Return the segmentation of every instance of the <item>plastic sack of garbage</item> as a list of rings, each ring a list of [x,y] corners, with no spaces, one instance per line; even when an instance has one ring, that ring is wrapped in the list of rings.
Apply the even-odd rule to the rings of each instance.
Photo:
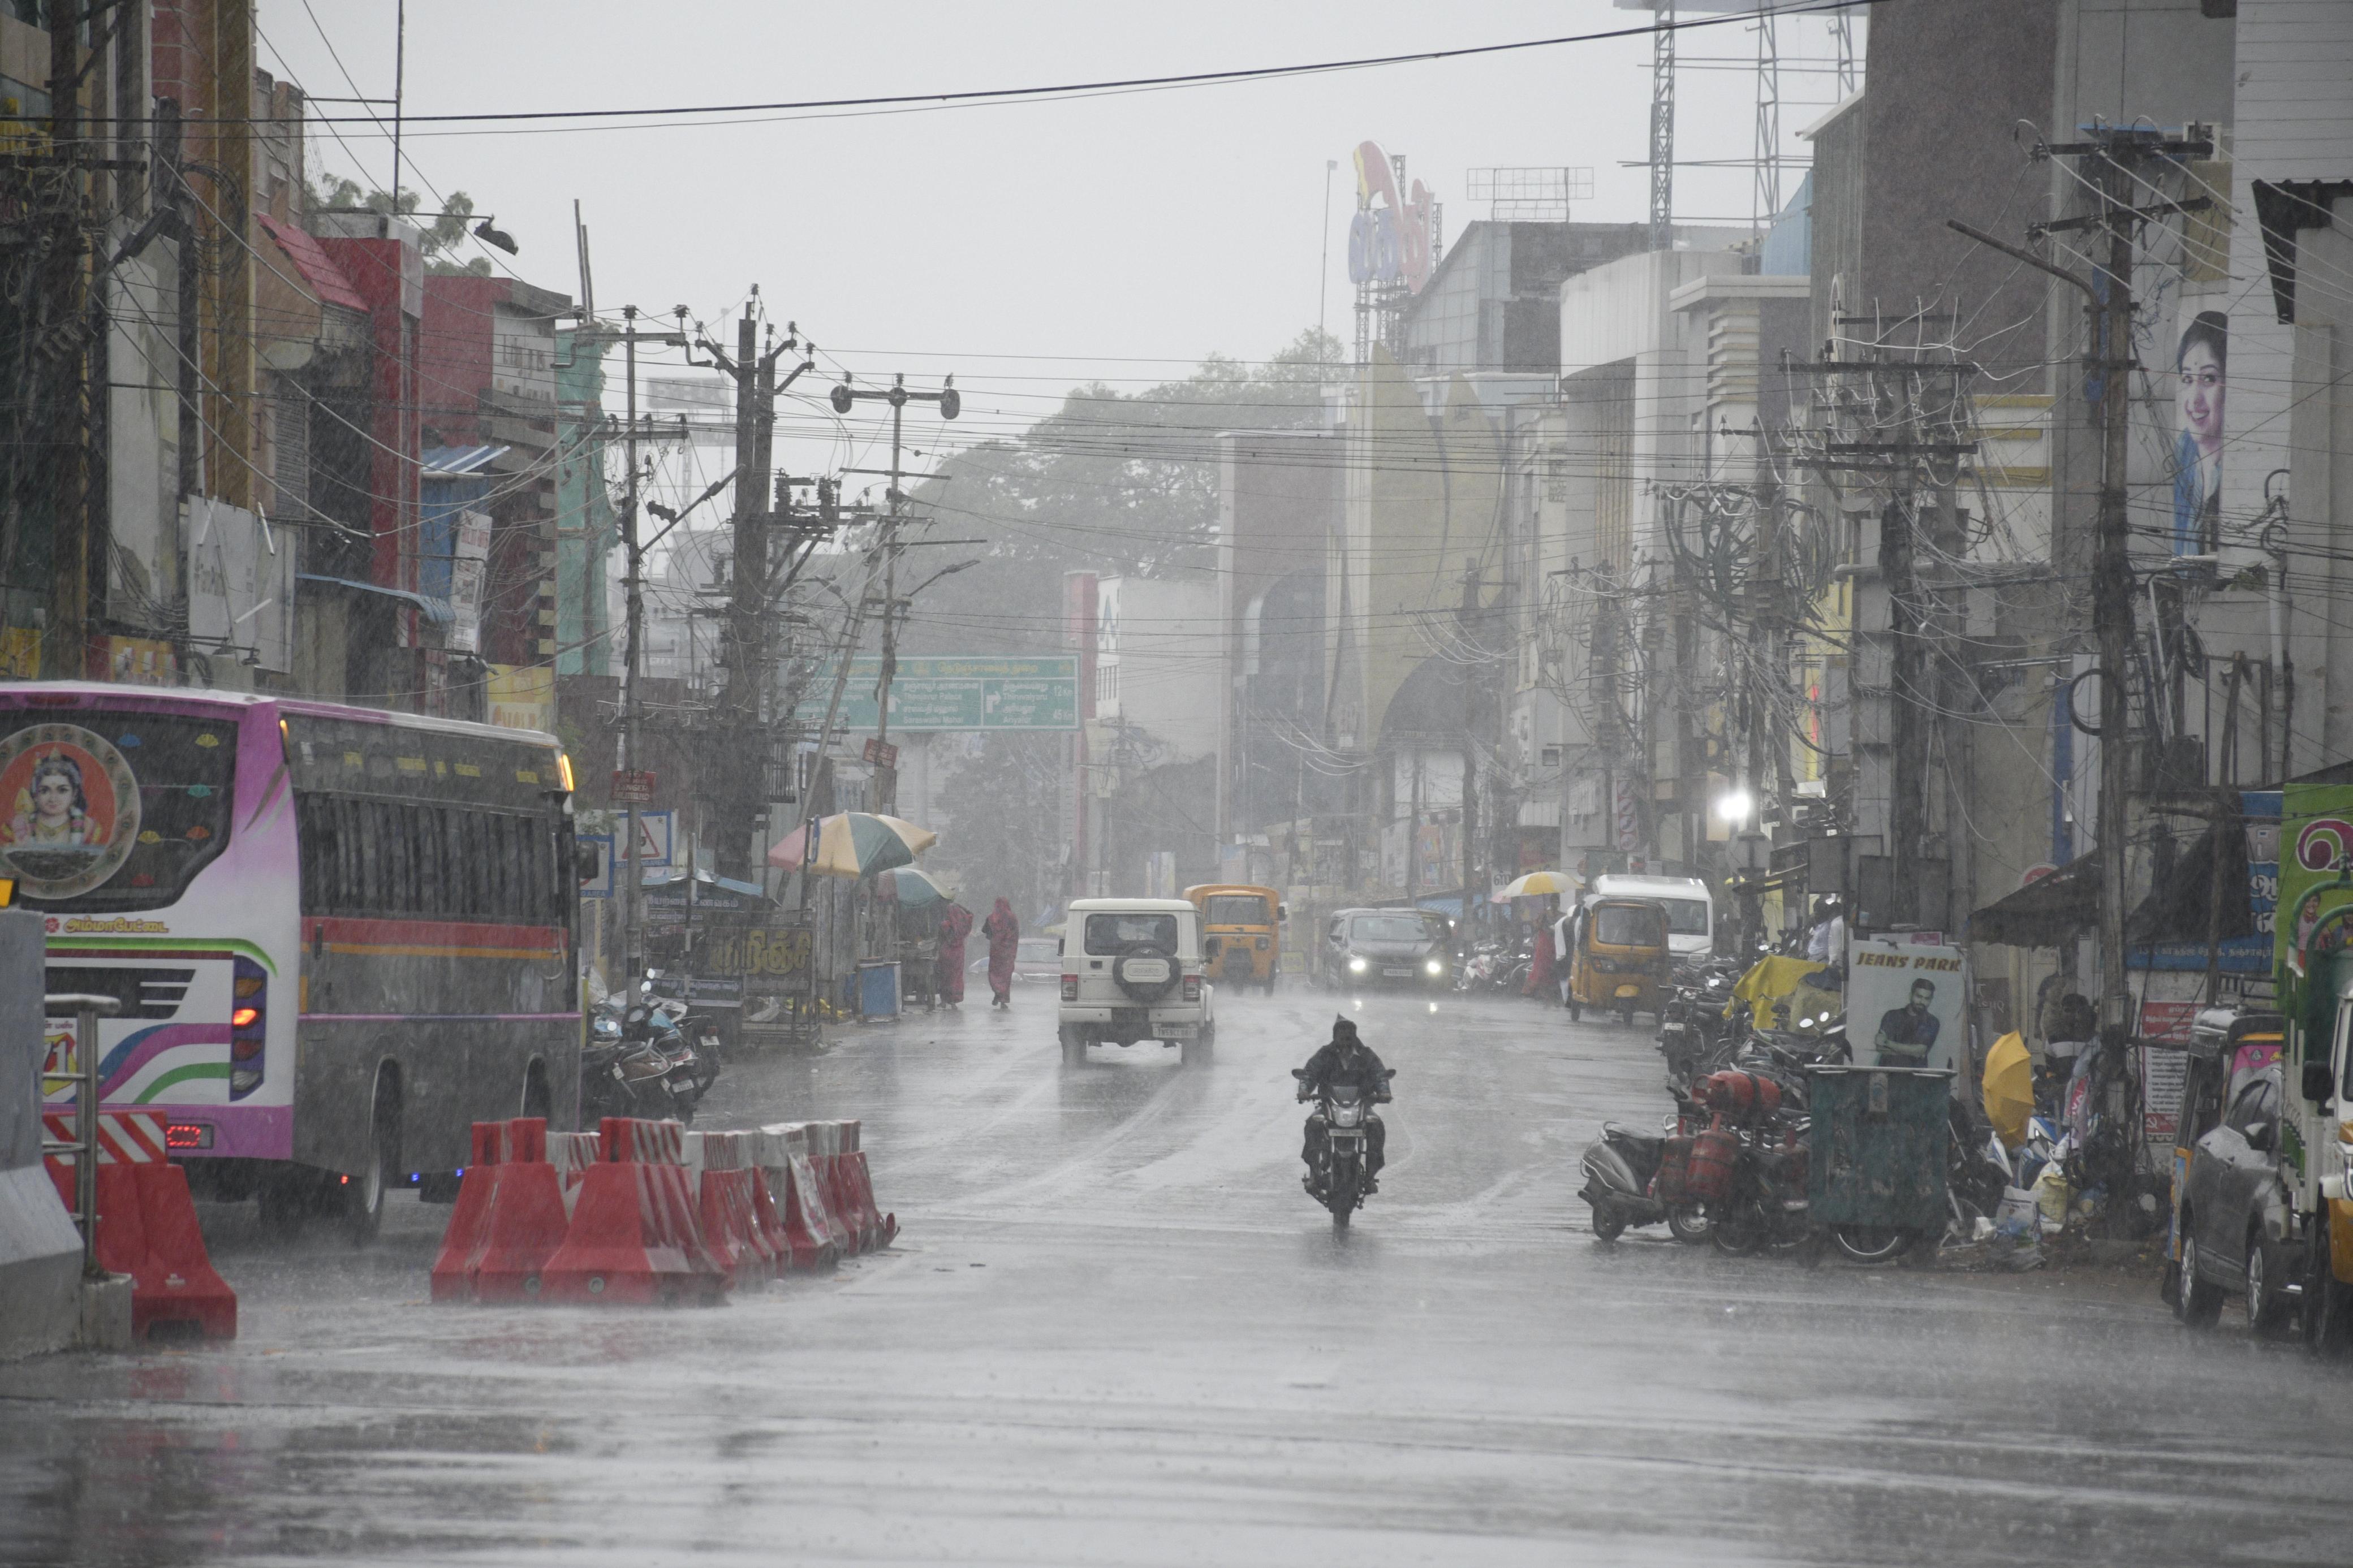
[[[2041,1267],[2041,1215],[2036,1194],[2028,1189],[2013,1186],[2006,1189],[1992,1222],[1993,1229],[1988,1254],[1995,1268],[2021,1272]]]
[[[2044,1234],[2056,1234],[2064,1229],[2077,1195],[2065,1178],[2061,1159],[2054,1157],[2042,1169],[2034,1181],[2031,1190]]]

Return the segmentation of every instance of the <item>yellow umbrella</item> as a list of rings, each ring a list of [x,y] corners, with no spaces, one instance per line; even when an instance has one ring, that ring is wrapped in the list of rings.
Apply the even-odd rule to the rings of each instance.
[[[2000,1037],[1988,1052],[1982,1084],[1983,1100],[1989,1121],[2008,1148],[2016,1150],[2025,1142],[2027,1124],[2034,1110],[2031,1060],[2021,1033],[2013,1031]]]
[[[1567,874],[1556,870],[1542,870],[1525,874],[1506,885],[1496,897],[1504,899],[1542,897],[1550,895],[1571,896],[1577,890],[1575,879]]]

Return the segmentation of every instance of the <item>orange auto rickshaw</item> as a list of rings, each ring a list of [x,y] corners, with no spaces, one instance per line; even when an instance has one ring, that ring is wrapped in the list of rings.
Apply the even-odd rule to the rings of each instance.
[[[1672,964],[1666,910],[1656,900],[1618,896],[1590,896],[1570,921],[1568,1009],[1574,1020],[1585,1010],[1615,1011],[1630,1026],[1638,1010],[1657,1016],[1670,987]]]
[[[1272,994],[1280,970],[1281,922],[1288,914],[1275,889],[1249,885],[1205,884],[1186,889],[1185,896],[1200,912],[1200,925],[1206,958],[1210,938],[1216,938],[1216,958],[1208,960],[1210,976],[1218,983],[1238,985],[1258,984]]]

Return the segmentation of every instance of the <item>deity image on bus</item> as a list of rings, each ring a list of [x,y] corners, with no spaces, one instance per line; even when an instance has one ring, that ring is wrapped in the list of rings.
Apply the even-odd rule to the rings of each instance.
[[[70,897],[101,884],[120,868],[137,833],[140,809],[137,782],[121,752],[101,737],[73,725],[37,725],[17,732],[0,744],[0,857],[32,897]]]
[[[1,832],[14,844],[92,846],[107,842],[107,823],[90,815],[81,765],[59,751],[37,756],[28,788],[16,791],[14,816]]]

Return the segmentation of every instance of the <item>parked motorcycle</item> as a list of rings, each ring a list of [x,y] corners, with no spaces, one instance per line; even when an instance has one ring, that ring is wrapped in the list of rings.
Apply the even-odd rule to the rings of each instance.
[[[1367,1124],[1378,1120],[1374,1105],[1392,1099],[1386,1083],[1396,1076],[1396,1069],[1386,1069],[1382,1087],[1368,1095],[1357,1085],[1324,1084],[1319,1097],[1324,1125],[1322,1146],[1316,1151],[1311,1192],[1330,1212],[1335,1231],[1348,1228],[1354,1211],[1363,1204],[1369,1174],[1366,1169]],[[1304,1068],[1293,1068],[1292,1075],[1302,1082],[1298,1097],[1303,1103],[1310,1097]]]
[[[1725,1016],[1740,973],[1735,961],[1705,957],[1678,965],[1672,992],[1661,1005],[1659,1041],[1671,1085],[1686,1084],[1704,1070],[1703,1067],[1735,1026]]]
[[[617,993],[596,1009],[582,1059],[580,1111],[585,1123],[609,1115],[691,1121],[701,1100],[721,1070],[715,1030],[701,1020],[697,1038],[681,1029],[680,1020],[639,988],[638,994]]]
[[[1709,1127],[1693,1136],[1685,1191],[1704,1205],[1711,1241],[1727,1255],[1746,1256],[1767,1248],[1798,1253],[1810,1264],[1819,1259],[1819,1238],[1811,1221],[1808,1191],[1810,1120],[1785,1105],[1781,1085],[1770,1076],[1727,1069],[1707,1076],[1694,1087],[1694,1104],[1710,1115]]]
[[[1704,1207],[1688,1194],[1688,1163],[1693,1142],[1688,1102],[1685,1114],[1661,1135],[1646,1135],[1617,1123],[1605,1123],[1601,1140],[1588,1146],[1579,1159],[1586,1179],[1578,1195],[1589,1205],[1594,1235],[1602,1241],[1613,1241],[1629,1227],[1664,1223],[1678,1240],[1696,1245],[1708,1240],[1709,1223]]]

